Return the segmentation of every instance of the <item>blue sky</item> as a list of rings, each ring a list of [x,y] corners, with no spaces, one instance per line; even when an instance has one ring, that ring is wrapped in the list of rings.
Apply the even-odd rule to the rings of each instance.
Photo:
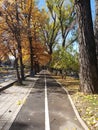
[[[95,0],[90,0],[91,2],[91,9],[93,18],[93,22],[95,18]],[[39,0],[39,6],[38,4],[39,8],[41,8],[46,7],[45,2],[45,0]],[[73,47],[77,50],[78,50],[78,48],[77,44]]]
[[[39,6],[38,4],[39,8],[42,8],[46,6],[45,4],[45,0],[39,0]]]
[[[92,10],[93,20],[95,17],[95,0],[91,0],[91,4]],[[39,0],[39,8],[42,8],[46,6],[45,4],[45,0]]]
[[[95,0],[91,0],[91,8],[93,19],[95,18]]]

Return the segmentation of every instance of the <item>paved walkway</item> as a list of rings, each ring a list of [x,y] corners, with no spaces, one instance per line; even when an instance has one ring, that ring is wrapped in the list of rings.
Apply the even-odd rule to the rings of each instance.
[[[39,79],[38,77],[32,78],[28,78],[26,84],[27,84],[28,81],[30,85],[25,85],[24,87],[12,87],[2,92],[0,96],[0,130],[87,130],[89,129],[85,129],[78,120],[75,113],[74,112],[71,104],[67,94],[64,90],[47,72],[48,71],[42,71],[39,76]],[[36,84],[35,82],[36,80]],[[27,97],[27,101],[26,99]]]
[[[10,127],[16,116],[20,110],[23,104],[25,103],[26,99],[30,92],[35,82],[36,79],[37,81],[37,78],[27,78],[25,82],[24,81],[25,86],[17,86],[15,85],[5,90],[0,92],[0,130],[8,130]]]

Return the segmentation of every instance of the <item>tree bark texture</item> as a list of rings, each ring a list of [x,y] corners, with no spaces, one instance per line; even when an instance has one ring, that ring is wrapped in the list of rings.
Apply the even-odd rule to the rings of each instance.
[[[19,21],[20,21],[19,17],[19,13],[18,6],[19,6],[17,2],[17,0],[15,0],[16,4],[16,15],[17,25],[18,25],[15,31],[15,36],[18,46],[19,59],[20,65],[21,77],[23,81],[25,79],[24,74],[24,68],[23,61],[22,52],[21,39],[21,35],[20,30],[21,32],[20,28],[21,26]]]
[[[21,84],[22,84],[22,79],[20,77],[19,71],[18,67],[19,69],[18,62],[18,58],[15,58],[15,66],[17,77],[18,83]]]
[[[19,56],[20,67],[21,79],[24,80],[25,80],[24,71],[23,59],[22,54],[22,49],[21,44],[20,35],[18,36],[17,34],[16,38],[18,46],[18,50]]]
[[[32,40],[32,36],[29,36],[32,34],[28,34],[29,43],[30,51],[30,76],[34,76],[34,71],[33,66],[34,68],[33,63],[33,54],[34,56],[33,51]]]
[[[94,36],[93,26],[91,12],[90,4],[90,0],[75,0],[75,4],[77,15],[78,22],[79,36],[78,35],[79,41],[79,47],[80,55],[79,59],[80,65],[80,90],[85,93],[98,93],[98,72],[97,63],[96,52],[96,48]]]
[[[96,4],[96,15],[94,28],[95,32],[95,38],[96,44],[96,48],[97,58],[98,56],[98,0],[95,0]],[[98,63],[98,57],[97,59],[97,65]]]

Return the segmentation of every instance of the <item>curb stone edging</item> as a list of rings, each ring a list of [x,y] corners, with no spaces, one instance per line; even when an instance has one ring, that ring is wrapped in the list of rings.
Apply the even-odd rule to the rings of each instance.
[[[10,82],[5,83],[5,85],[2,85],[1,83],[0,88],[0,92],[10,87],[16,82],[18,81],[16,80],[13,81],[9,83]]]
[[[15,119],[16,119],[17,115],[22,108],[22,106],[25,104],[21,104],[18,108],[13,115],[13,118],[12,116],[9,123],[6,123],[6,125],[4,127],[5,130],[9,130],[11,126]],[[32,88],[33,88],[35,84],[38,79],[38,78],[34,81],[33,86],[31,82],[29,85],[30,86],[32,86],[28,91],[26,95],[23,97],[26,99],[26,101],[29,95],[32,90]]]
[[[89,129],[85,123],[80,116],[77,109],[74,104],[72,99],[68,91],[63,87],[62,87],[66,92],[67,94],[73,109],[77,117],[77,118],[85,130],[89,130]]]
[[[89,130],[88,126],[87,126],[80,116],[77,109],[74,104],[72,99],[67,89],[65,89],[65,87],[61,85],[61,83],[56,80],[59,85],[60,83],[60,85],[64,90],[67,94],[73,109],[75,113],[77,118],[84,129],[85,130]]]
[[[13,81],[9,80],[8,82],[4,82],[0,84],[0,92],[10,87],[16,82],[17,82],[17,78],[16,80],[11,80]],[[26,74],[25,78],[30,76],[29,75],[29,74]]]

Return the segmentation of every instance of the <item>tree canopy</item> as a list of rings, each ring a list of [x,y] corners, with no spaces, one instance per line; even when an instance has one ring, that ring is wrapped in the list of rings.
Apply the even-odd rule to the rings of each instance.
[[[90,33],[92,26],[88,24],[89,23],[91,22],[90,11],[90,4],[87,9],[87,11],[83,14],[83,10],[84,9],[80,10],[80,5],[82,6],[81,7],[85,8],[85,2],[81,4],[81,1],[73,0],[68,0],[70,1],[64,0],[46,0],[47,8],[48,9],[39,9],[38,4],[35,0],[16,0],[14,1],[10,0],[6,1],[1,0],[0,3],[0,62],[6,59],[11,56],[14,56],[17,75],[17,77],[22,84],[21,80],[25,78],[24,67],[29,65],[31,77],[32,76],[39,70],[40,66],[47,65],[55,69],[65,69],[63,70],[72,69],[70,70],[79,72],[79,66],[80,66],[80,72],[82,76],[79,77],[85,77],[83,72],[84,68],[88,68],[86,70],[90,71],[89,73],[92,75],[91,73],[91,69],[88,70],[89,67],[84,67],[83,68],[83,64],[85,66],[88,60],[88,66],[90,66],[90,63],[96,63],[96,57],[96,53],[92,53],[91,48],[95,49],[95,46],[89,46],[92,45],[90,41],[94,41],[93,32]],[[91,77],[90,75],[86,76],[89,77],[86,81],[89,85],[88,79]],[[83,44],[81,43],[85,43],[87,45],[86,47],[82,46]],[[78,58],[79,54],[80,55],[79,62],[80,60],[80,65],[79,65]],[[79,45],[79,51],[75,49],[77,45],[77,48]],[[85,18],[88,18],[88,23],[84,24],[87,19]],[[87,37],[88,31],[91,35]],[[85,81],[81,83],[83,87],[84,85]],[[84,35],[87,40],[81,38],[83,37]],[[81,81],[83,81],[83,78],[80,78]],[[84,16],[85,20],[81,17]],[[90,0],[88,0],[88,3],[90,3]],[[92,36],[92,39],[89,38]],[[84,29],[84,33],[83,31],[82,29]],[[85,51],[85,55],[83,54]],[[95,58],[91,58],[94,56]],[[93,74],[93,70],[92,68],[92,72]],[[89,42],[86,41],[88,40]],[[73,45],[75,44],[76,46]],[[86,58],[84,57],[87,56]]]

